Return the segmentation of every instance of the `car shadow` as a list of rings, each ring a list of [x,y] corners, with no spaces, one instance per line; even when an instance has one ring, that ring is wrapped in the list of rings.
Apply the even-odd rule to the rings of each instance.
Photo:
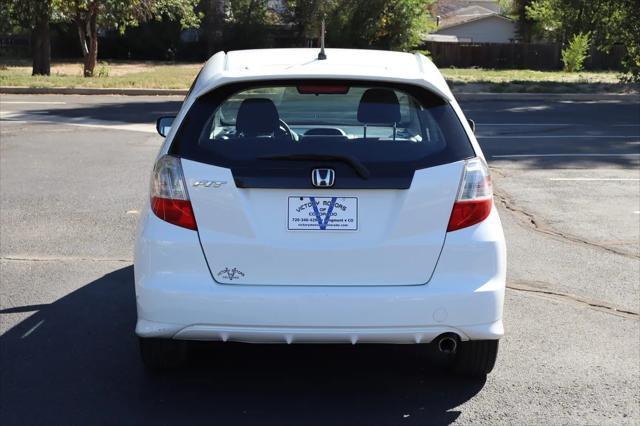
[[[461,414],[456,408],[480,392],[485,380],[467,380],[446,375],[444,362],[429,347],[397,346],[258,345],[197,343],[190,364],[183,369],[155,375],[145,370],[138,356],[137,340],[133,332],[135,321],[135,298],[133,286],[133,267],[129,266],[105,275],[51,304],[10,308],[0,311],[0,316],[21,312],[36,312],[0,337],[1,371],[1,412],[4,425],[52,423],[99,424],[151,423],[288,424],[449,424]]]

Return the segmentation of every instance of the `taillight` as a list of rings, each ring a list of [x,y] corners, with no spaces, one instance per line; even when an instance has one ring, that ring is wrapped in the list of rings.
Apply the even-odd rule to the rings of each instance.
[[[486,219],[489,215],[491,211],[493,198],[491,178],[487,167],[483,160],[479,158],[474,158],[466,162],[461,184],[459,190],[450,218],[447,230],[449,232],[472,226]]]
[[[179,158],[166,155],[158,160],[154,168],[151,185],[151,207],[153,212],[161,219],[178,226],[193,230],[197,230],[197,226],[187,190]]]

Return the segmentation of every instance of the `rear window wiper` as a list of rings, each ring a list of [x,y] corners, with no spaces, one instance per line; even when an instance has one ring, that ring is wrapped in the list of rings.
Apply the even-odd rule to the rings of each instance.
[[[272,160],[295,161],[336,161],[345,163],[352,167],[361,178],[368,179],[370,175],[370,172],[364,164],[356,158],[348,155],[336,155],[314,154],[287,154],[281,155],[275,154],[277,155],[267,155],[258,157],[259,160]]]

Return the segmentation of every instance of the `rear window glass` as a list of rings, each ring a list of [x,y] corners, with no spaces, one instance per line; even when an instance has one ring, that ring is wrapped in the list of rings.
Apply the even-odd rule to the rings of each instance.
[[[255,83],[224,86],[198,99],[183,122],[170,150],[172,154],[196,161],[227,167],[245,167],[274,155],[308,154],[334,156],[348,155],[373,168],[378,164],[387,165],[391,163],[416,169],[457,161],[474,156],[473,149],[456,114],[448,103],[431,92],[414,86],[381,84],[366,82],[311,80],[310,81]]]

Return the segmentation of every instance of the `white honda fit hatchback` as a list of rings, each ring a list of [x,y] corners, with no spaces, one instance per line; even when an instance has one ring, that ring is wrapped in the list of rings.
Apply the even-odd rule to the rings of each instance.
[[[138,317],[136,329],[145,365],[164,368],[185,361],[191,339],[261,343],[349,343],[431,344],[450,358],[453,369],[467,375],[485,375],[493,369],[503,328],[502,318],[506,263],[504,235],[492,197],[491,178],[473,131],[437,68],[421,54],[357,50],[327,49],[325,60],[313,49],[273,49],[217,53],[204,65],[176,117],[160,118],[157,129],[166,138],[154,166],[149,200],[141,215],[135,254],[135,281]]]

